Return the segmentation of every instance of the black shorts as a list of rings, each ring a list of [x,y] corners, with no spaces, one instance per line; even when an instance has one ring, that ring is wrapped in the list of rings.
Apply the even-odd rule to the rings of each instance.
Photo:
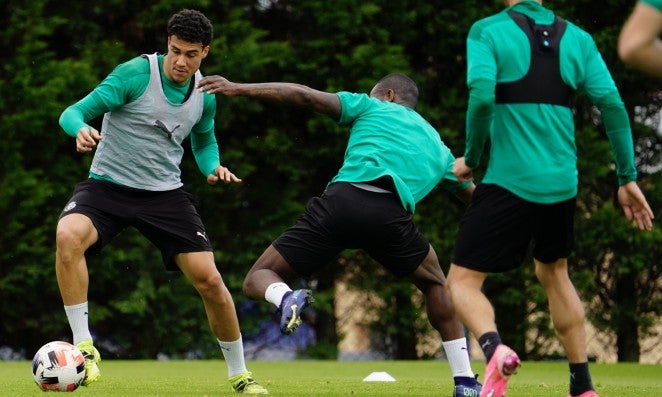
[[[567,258],[572,250],[574,242],[573,226],[576,203],[576,198],[552,204],[540,204],[526,201],[503,188],[493,184],[479,184],[461,221],[452,261],[457,265],[481,272],[504,272],[521,266],[532,245],[533,257],[544,263],[550,263],[562,258]]]
[[[91,253],[96,253],[126,227],[134,226],[160,250],[167,270],[179,270],[173,258],[175,254],[191,252],[213,251],[201,219],[198,213],[192,196],[180,188],[168,191],[158,192],[134,189],[90,178],[77,184],[71,198],[60,215],[60,218],[72,213],[82,214],[90,218],[99,235],[99,240],[87,250]]]
[[[362,249],[393,274],[398,277],[409,275],[420,265],[429,252],[429,242],[420,232],[415,225],[411,214],[405,211],[396,193],[383,193],[367,191],[347,183],[342,182],[331,184],[321,196],[310,199],[306,205],[305,211],[294,225],[277,238],[272,245],[300,275],[309,276],[327,264],[344,249]]]

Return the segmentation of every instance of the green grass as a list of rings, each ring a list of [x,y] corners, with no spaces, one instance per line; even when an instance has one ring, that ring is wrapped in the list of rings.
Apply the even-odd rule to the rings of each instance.
[[[306,361],[280,362],[255,361],[247,363],[256,380],[268,388],[272,396],[298,397],[303,396],[349,396],[353,397],[370,396],[378,397],[399,396],[411,397],[420,396],[450,396],[452,388],[449,365],[445,362],[435,361],[388,361],[362,362]],[[180,361],[138,361],[106,360],[101,363],[102,379],[89,387],[81,387],[74,392],[78,396],[104,397],[109,396],[233,396],[226,378],[226,366],[222,360]],[[594,384],[601,397],[641,396],[646,397],[662,396],[662,365],[616,364],[592,364],[591,368]],[[568,372],[566,362],[525,362],[519,372],[509,383],[508,397],[567,397]],[[32,381],[30,362],[26,361],[0,362],[0,396],[22,397],[27,396],[45,396]],[[363,378],[375,371],[385,371],[395,378],[396,382],[362,382]],[[482,362],[473,362],[473,368],[482,375],[484,366]]]

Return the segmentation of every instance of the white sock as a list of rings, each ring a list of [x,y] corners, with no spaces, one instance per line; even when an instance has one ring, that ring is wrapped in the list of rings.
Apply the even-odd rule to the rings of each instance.
[[[92,340],[92,336],[89,330],[88,323],[88,301],[77,305],[64,306],[65,312],[73,334],[73,343],[74,345],[87,340]]]
[[[265,292],[265,300],[274,304],[279,309],[283,297],[287,292],[292,290],[288,285],[282,282],[276,282],[278,283],[273,283],[268,286]]]
[[[228,369],[228,377],[230,377],[247,372],[244,355],[243,344],[241,334],[238,340],[230,342],[225,342],[217,339],[226,362]]]
[[[450,365],[453,377],[469,377],[473,378],[475,375],[472,370],[468,351],[466,338],[463,337],[452,341],[442,342],[444,349]]]

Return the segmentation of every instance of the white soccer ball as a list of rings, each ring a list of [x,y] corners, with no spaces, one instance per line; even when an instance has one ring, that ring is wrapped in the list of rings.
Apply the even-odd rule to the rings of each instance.
[[[41,347],[36,353],[32,362],[32,371],[33,377],[38,387],[45,391],[64,391],[71,392],[77,389],[82,383],[85,377],[85,362],[84,357],[80,350],[73,345],[69,343],[61,341],[52,341]]]

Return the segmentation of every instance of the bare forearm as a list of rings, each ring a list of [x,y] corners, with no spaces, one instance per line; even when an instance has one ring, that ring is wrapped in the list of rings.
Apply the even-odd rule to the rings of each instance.
[[[219,76],[208,76],[201,81],[198,86],[201,91],[213,94],[219,93],[228,96],[242,96],[265,100],[277,103],[281,103],[309,109],[332,117],[337,120],[340,115],[340,103],[336,94],[320,91],[300,84],[280,82],[256,83],[237,83],[231,82]]]
[[[255,83],[253,84],[237,84],[237,95],[257,98],[273,102],[287,104],[301,107],[310,108],[325,114],[326,105],[324,100],[321,100],[320,92],[309,87],[293,83]]]

